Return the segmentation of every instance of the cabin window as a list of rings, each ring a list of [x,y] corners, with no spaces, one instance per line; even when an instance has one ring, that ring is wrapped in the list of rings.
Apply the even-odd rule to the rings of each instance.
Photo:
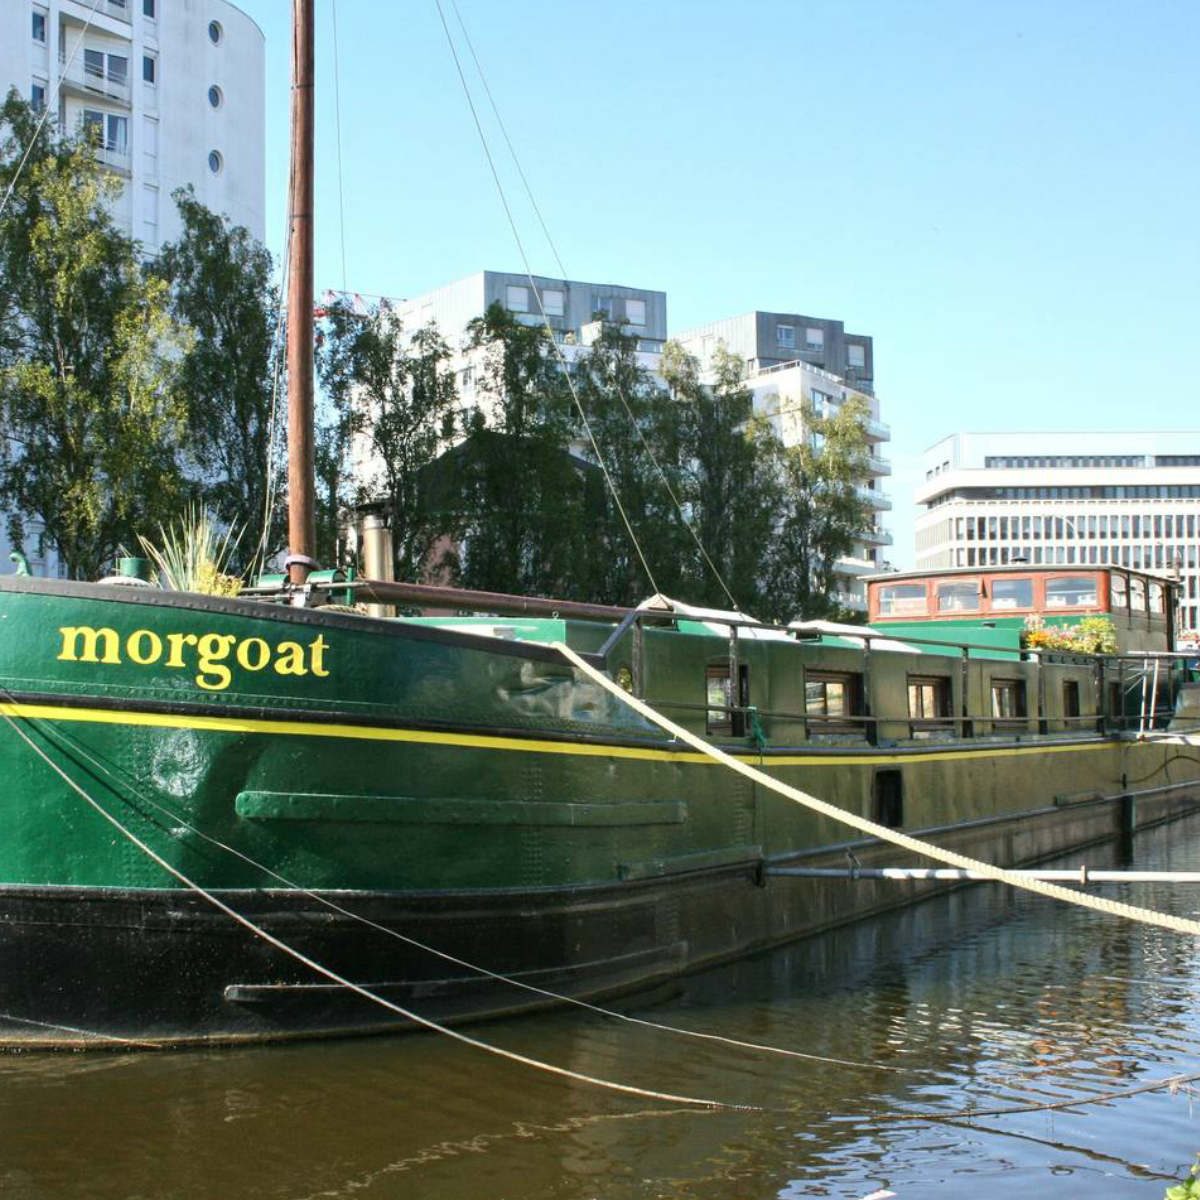
[[[1026,716],[1025,689],[1024,681],[1012,679],[993,679],[991,683],[992,713],[993,722],[998,725],[1004,723],[1018,723]]]
[[[805,672],[806,710],[810,733],[828,733],[861,732],[861,726],[852,719],[861,709],[861,676],[856,674],[825,672]]]
[[[1145,582],[1140,579],[1132,578],[1129,582],[1129,590],[1130,608],[1132,612],[1146,612]]]
[[[1110,576],[1110,607],[1114,610],[1125,610],[1128,606],[1128,578],[1122,574],[1115,573]]]
[[[1033,582],[1031,578],[994,579],[991,584],[991,606],[992,610],[1003,609],[1033,608]]]
[[[1160,615],[1165,614],[1165,590],[1163,584],[1153,581],[1149,581],[1149,612]]]
[[[928,737],[931,729],[951,727],[951,693],[950,680],[946,677],[909,676],[907,681],[908,687],[908,708],[914,737]]]
[[[979,607],[979,580],[939,582],[936,586],[937,606],[939,612],[956,611],[976,611]]]
[[[1077,680],[1066,680],[1063,684],[1063,715],[1068,728],[1074,729],[1078,727],[1078,720],[1081,716],[1080,697],[1080,688]]]
[[[522,313],[529,312],[528,290],[525,286],[508,285],[506,289],[506,306],[509,311]]]
[[[708,666],[706,673],[706,704],[707,710],[706,727],[708,734],[722,734],[735,737],[746,736],[746,718],[744,709],[749,703],[749,664],[739,664],[737,691],[733,688],[729,664],[725,662]]]
[[[873,813],[876,823],[889,828],[900,828],[903,824],[903,783],[901,771],[896,769],[881,769],[876,772],[873,783]]]
[[[926,589],[924,584],[896,584],[879,587],[879,616],[925,615],[927,611]]]
[[[732,697],[729,665],[709,666],[706,671],[706,694],[707,716],[706,727],[709,734],[731,733],[731,713]]]
[[[1048,579],[1045,586],[1046,604],[1047,608],[1064,607],[1096,606],[1097,601],[1097,592],[1095,578],[1088,576],[1062,576]]]

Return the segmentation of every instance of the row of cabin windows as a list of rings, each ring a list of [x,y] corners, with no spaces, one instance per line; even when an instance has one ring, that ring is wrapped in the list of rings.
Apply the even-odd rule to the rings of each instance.
[[[862,675],[856,673],[810,672],[805,675],[805,716],[813,733],[864,732]],[[709,666],[706,676],[707,733],[714,735],[746,736],[745,708],[749,703],[749,667],[743,664],[739,666],[737,697],[735,701],[728,666]],[[908,715],[917,736],[936,728],[954,728],[951,682],[947,676],[909,676],[907,681]],[[1028,715],[1025,680],[997,677],[990,681],[990,720],[997,726],[1021,724]],[[1077,680],[1063,681],[1062,714],[1068,721],[1081,718],[1080,686]]]
[[[1033,578],[946,580],[935,582],[933,589],[933,603],[938,613],[979,611],[986,595],[991,611],[1010,609],[1032,609],[1035,605]],[[1114,610],[1165,614],[1165,589],[1162,583],[1113,574],[1110,581],[1110,607]],[[1045,608],[1095,608],[1098,603],[1097,579],[1093,576],[1062,576],[1049,579],[1044,584]],[[879,587],[879,616],[926,615],[930,609],[926,583],[900,583]]]

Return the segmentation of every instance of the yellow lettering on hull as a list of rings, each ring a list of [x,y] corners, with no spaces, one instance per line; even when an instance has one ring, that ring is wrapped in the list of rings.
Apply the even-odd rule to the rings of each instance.
[[[242,639],[233,634],[201,633],[168,633],[164,637],[149,629],[136,629],[123,638],[112,627],[60,626],[61,647],[57,659],[62,662],[116,665],[126,662],[141,667],[156,667],[192,671],[195,686],[208,691],[224,691],[230,687],[234,679],[233,665],[252,675],[271,668],[277,675],[329,677],[325,658],[330,646],[320,634],[306,645],[293,640],[281,640],[273,645],[258,635]]]

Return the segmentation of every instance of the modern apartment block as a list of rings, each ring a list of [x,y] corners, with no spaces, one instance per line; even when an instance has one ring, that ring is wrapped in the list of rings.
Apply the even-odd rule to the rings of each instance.
[[[870,395],[874,388],[873,340],[870,336],[847,333],[841,321],[798,314],[754,311],[676,333],[672,336],[705,365],[717,345],[722,343],[728,351],[744,361],[748,378],[770,368],[799,362],[829,372],[857,390]]]
[[[917,491],[916,568],[982,567],[1018,561],[1058,565],[1116,564],[1177,577],[1182,581],[1181,611],[1184,630],[1200,630],[1200,430],[1150,433],[1040,432],[955,434],[934,445],[924,456],[925,477]]]
[[[866,589],[860,578],[884,566],[884,548],[893,542],[883,525],[883,514],[893,507],[881,484],[892,470],[883,450],[891,431],[880,419],[879,401],[874,393],[873,341],[870,336],[846,333],[843,322],[797,314],[756,311],[675,333],[672,337],[699,361],[703,373],[708,371],[719,345],[744,363],[747,382],[754,394],[756,409],[770,417],[785,445],[795,445],[808,435],[801,415],[807,401],[819,415],[828,415],[853,395],[861,395],[870,413],[866,431],[872,446],[869,477],[862,493],[874,512],[874,528],[848,557],[838,562],[839,602],[844,608],[866,612]]]
[[[64,133],[94,132],[101,161],[125,182],[113,212],[119,226],[151,252],[180,232],[172,191],[190,183],[203,203],[248,229],[258,240],[264,237],[264,36],[255,22],[225,0],[0,0],[0,86],[14,87],[38,108],[49,106]]]
[[[613,321],[638,338],[638,360],[650,371],[655,373],[667,334],[667,297],[663,292],[618,285],[601,284],[506,272],[482,271],[413,298],[392,303],[409,333],[434,323],[455,352],[454,365],[462,408],[467,412],[476,406],[475,384],[481,362],[479,353],[467,353],[467,327],[472,320],[483,315],[493,303],[498,303],[522,323],[539,326],[548,323],[568,360],[591,341],[603,321]]]

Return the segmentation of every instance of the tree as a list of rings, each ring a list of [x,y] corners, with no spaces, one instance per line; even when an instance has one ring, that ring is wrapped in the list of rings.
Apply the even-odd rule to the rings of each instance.
[[[674,343],[668,343],[663,356],[663,375],[679,408],[685,497],[692,527],[703,550],[694,548],[688,558],[688,592],[699,603],[728,608],[732,601],[747,611],[756,611],[761,590],[764,562],[770,548],[772,522],[779,503],[777,475],[767,466],[773,461],[773,436],[767,424],[753,413],[753,395],[744,383],[742,363],[719,345],[712,360],[713,384],[701,384],[697,361]]]
[[[587,499],[589,535],[580,575],[589,600],[620,605],[633,605],[646,597],[653,584],[664,593],[678,596],[691,543],[675,505],[684,481],[680,466],[680,408],[636,360],[637,338],[607,322],[593,345],[575,361],[573,372],[577,394],[588,425],[576,434],[587,460],[598,458],[587,435],[594,439],[607,476],[596,479]]]
[[[239,544],[243,559],[260,543],[267,554],[283,545],[284,526],[281,500],[269,505],[267,500],[282,493],[271,485],[282,476],[282,461],[270,461],[273,441],[277,452],[282,445],[283,406],[275,404],[274,375],[277,365],[278,292],[272,283],[271,254],[243,227],[232,225],[199,202],[190,186],[173,193],[183,225],[179,239],[163,247],[153,269],[169,285],[173,318],[191,334],[189,347],[180,365],[180,384],[187,403],[186,443],[188,466],[196,478],[203,501],[223,525],[249,533]]]
[[[458,527],[460,578],[466,587],[577,598],[585,593],[577,565],[583,561],[588,532],[583,518],[587,467],[570,453],[574,414],[567,382],[544,329],[519,323],[497,303],[468,325],[469,348],[475,355],[477,409],[470,422],[467,443],[459,452]]]
[[[173,515],[184,489],[178,460],[184,417],[176,380],[180,349],[168,313],[166,283],[143,276],[132,242],[116,230],[105,208],[121,184],[99,166],[90,145],[58,137],[48,124],[39,131],[36,114],[12,92],[0,112],[0,196],[13,189],[0,222],[0,291],[8,308],[0,351],[0,415],[6,442],[0,470],[0,499],[10,511],[10,537],[20,547],[30,519],[41,523],[44,536],[73,578],[96,578],[122,547],[136,546],[136,534]]]
[[[438,515],[429,506],[424,473],[452,437],[457,396],[449,349],[435,327],[419,329],[409,338],[398,316],[385,304],[364,317],[342,304],[330,310],[320,357],[320,371],[333,407],[319,442],[320,472],[326,486],[323,510],[334,510],[341,487],[347,450],[359,465],[350,502],[359,506],[371,502],[384,508],[391,529],[397,579],[418,579],[426,568],[434,540],[444,529]]]
[[[865,428],[868,411],[862,397],[850,397],[830,415],[818,415],[807,402],[802,416],[807,437],[788,449],[776,443],[773,468],[779,500],[765,578],[763,616],[784,622],[797,616],[812,618],[843,615],[834,596],[836,562],[847,555],[872,524],[872,508],[861,492],[867,479],[868,446]]]

